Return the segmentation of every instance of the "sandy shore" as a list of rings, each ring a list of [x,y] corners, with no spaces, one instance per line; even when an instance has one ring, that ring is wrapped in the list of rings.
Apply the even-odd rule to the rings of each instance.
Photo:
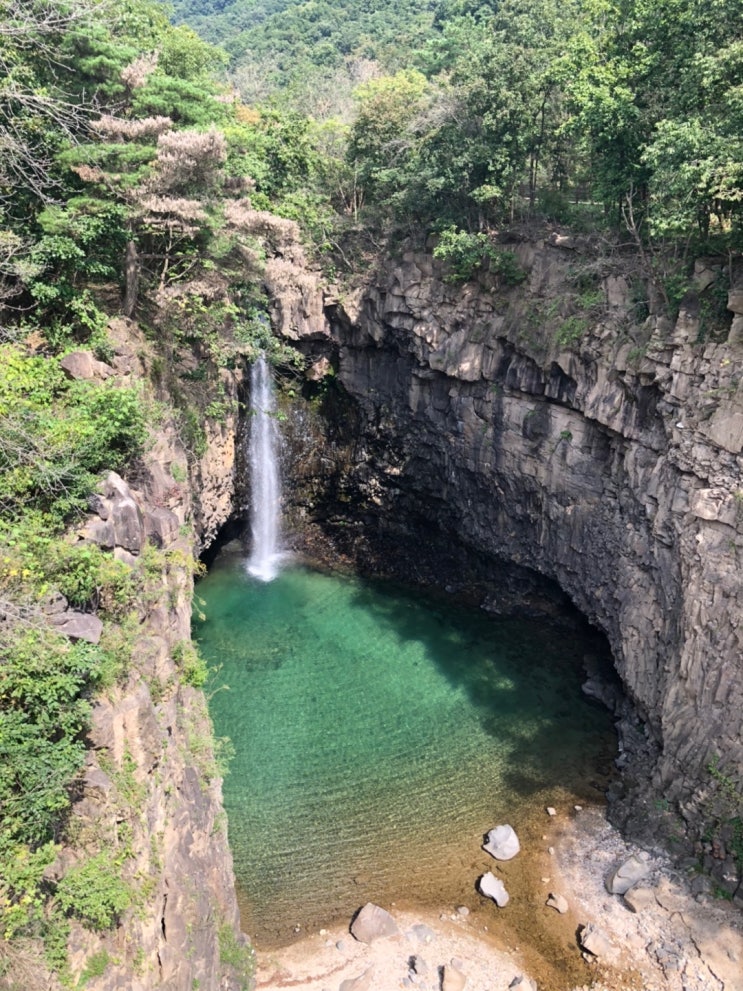
[[[690,893],[686,882],[665,858],[649,855],[625,842],[598,809],[558,809],[556,817],[545,816],[545,828],[539,842],[522,849],[518,859],[529,858],[534,867],[525,892],[509,887],[511,902],[503,909],[476,895],[461,913],[452,905],[435,912],[400,903],[384,905],[396,920],[400,933],[364,945],[349,935],[349,920],[306,936],[286,948],[258,952],[258,991],[298,988],[308,991],[395,991],[402,988],[437,991],[456,978],[451,964],[466,977],[466,991],[507,991],[521,975],[531,977],[540,991],[566,991],[594,988],[598,991],[743,991],[743,914],[725,902]],[[650,892],[647,905],[638,912],[631,911],[621,897],[607,894],[604,882],[610,872],[633,854],[644,858],[649,875],[639,884]],[[587,923],[599,927],[608,938],[609,952],[599,959],[580,951],[577,933]],[[550,891],[564,896],[569,910],[563,916],[544,904]],[[499,874],[498,865],[485,857],[484,868]]]

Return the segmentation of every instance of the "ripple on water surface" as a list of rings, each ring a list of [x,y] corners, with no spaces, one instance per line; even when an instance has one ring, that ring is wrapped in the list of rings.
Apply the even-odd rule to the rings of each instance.
[[[194,630],[209,664],[221,666],[212,689],[224,682],[230,689],[213,693],[210,706],[217,736],[230,736],[236,752],[223,788],[245,926],[260,947],[291,940],[296,926],[317,928],[350,914],[367,900],[451,906],[472,898],[474,881],[484,861],[478,851],[484,832],[502,820],[524,829],[558,787],[577,800],[600,797],[594,786],[615,745],[607,713],[580,695],[581,657],[597,643],[534,621],[501,621],[382,585],[292,567],[268,585],[250,578],[240,560],[225,555],[198,587],[206,617]]]

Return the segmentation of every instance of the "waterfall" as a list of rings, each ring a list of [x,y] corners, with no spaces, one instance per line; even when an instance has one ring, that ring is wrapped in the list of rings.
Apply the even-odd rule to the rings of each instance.
[[[269,582],[277,576],[282,555],[280,548],[280,504],[281,500],[278,458],[280,439],[275,411],[275,398],[270,366],[262,354],[251,368],[251,392],[252,418],[249,439],[249,455],[251,490],[251,520],[252,550],[247,566],[250,574],[262,581]]]

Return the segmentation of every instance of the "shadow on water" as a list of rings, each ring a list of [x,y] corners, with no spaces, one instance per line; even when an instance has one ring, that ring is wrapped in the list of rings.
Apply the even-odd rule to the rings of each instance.
[[[603,752],[606,765],[615,751],[615,737],[608,709],[584,695],[580,687],[585,678],[583,661],[586,654],[598,659],[602,669],[611,670],[611,655],[604,637],[581,620],[577,613],[565,625],[546,619],[507,619],[488,616],[470,606],[448,603],[385,583],[358,582],[353,598],[354,604],[371,615],[400,642],[417,642],[454,688],[463,688],[485,734],[507,745],[511,753],[507,769],[500,774],[513,793],[527,797],[552,785],[570,770],[563,763],[563,756],[579,736],[585,748],[591,735],[595,737],[596,755]],[[570,785],[595,800],[601,796],[610,770],[607,766],[602,773],[569,781]]]

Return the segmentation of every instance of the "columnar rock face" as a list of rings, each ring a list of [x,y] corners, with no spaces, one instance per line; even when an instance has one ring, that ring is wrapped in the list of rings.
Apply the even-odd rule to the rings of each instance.
[[[195,468],[201,501],[196,503],[188,478],[188,461],[173,421],[166,420],[130,483],[111,471],[90,502],[92,513],[76,533],[79,540],[95,543],[134,569],[149,559],[142,594],[126,624],[106,626],[107,646],[126,658],[126,675],[94,702],[87,760],[69,832],[76,844],[61,851],[56,874],[102,850],[109,854],[131,891],[133,903],[115,927],[100,935],[73,923],[69,949],[70,970],[75,980],[88,971],[91,959],[106,960],[103,973],[95,978],[95,990],[168,988],[177,991],[240,991],[250,985],[251,952],[241,932],[219,770],[204,693],[189,684],[188,665],[193,662],[190,634],[194,539],[208,540],[233,511],[235,427],[230,434],[217,423],[212,447]],[[112,328],[118,345],[114,372],[122,383],[145,375],[137,357],[145,348],[137,326],[128,321],[116,321]],[[102,631],[80,626],[80,617],[102,625],[96,617],[72,612],[61,603],[50,620],[64,633],[90,640]],[[224,382],[226,394],[232,396],[237,383],[232,378]],[[80,359],[75,367],[89,367]]]
[[[427,255],[410,254],[383,269],[333,314],[340,382],[361,407],[363,443],[356,448],[355,483],[380,516],[399,519],[413,515],[465,545],[527,567],[556,580],[585,615],[609,637],[619,675],[642,723],[625,722],[624,733],[648,744],[653,793],[675,803],[691,818],[715,783],[707,768],[715,761],[734,781],[743,766],[742,583],[740,560],[743,553],[743,401],[738,382],[743,354],[734,334],[719,328],[715,342],[699,343],[705,288],[686,297],[673,323],[653,291],[640,322],[624,260],[600,262],[569,240],[553,238],[552,242],[522,243],[516,249],[528,281],[519,287],[499,287],[495,276],[459,288],[445,283],[441,267]],[[588,278],[591,292],[574,288]]]
[[[71,973],[80,975],[93,955],[105,949],[109,962],[95,986],[100,991],[123,987],[144,991],[158,986],[187,991],[196,986],[213,991],[236,991],[246,986],[245,975],[223,959],[225,943],[249,964],[249,951],[240,932],[231,856],[221,798],[221,777],[212,748],[211,726],[203,693],[188,685],[178,671],[190,647],[191,527],[181,529],[191,512],[191,494],[170,475],[175,464],[185,473],[185,453],[165,430],[144,468],[141,489],[133,488],[112,472],[102,484],[95,514],[79,532],[80,539],[101,541],[121,560],[134,565],[153,543],[169,553],[170,566],[143,598],[136,631],[130,634],[131,663],[127,679],[94,703],[89,741],[91,748],[82,784],[82,798],[74,807],[79,848],[62,855],[73,860],[100,846],[119,859],[123,878],[133,886],[135,903],[117,928],[103,936],[74,925],[70,943]]]

